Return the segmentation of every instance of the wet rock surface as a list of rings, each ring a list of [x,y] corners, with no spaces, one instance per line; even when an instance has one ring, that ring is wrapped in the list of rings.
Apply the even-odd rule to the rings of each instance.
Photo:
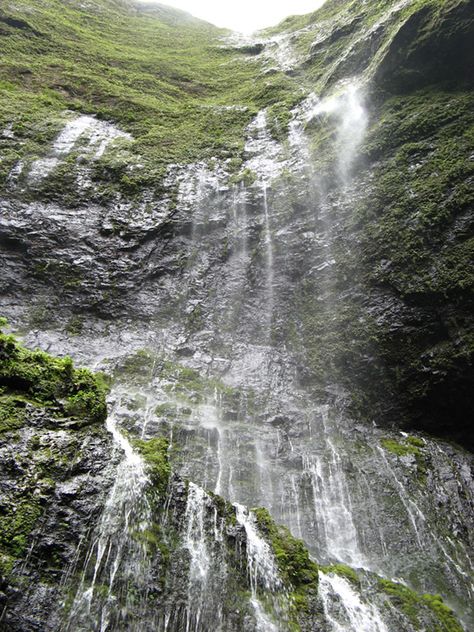
[[[348,564],[358,570],[359,580],[327,570],[297,617],[303,631],[360,630],[362,616],[372,632],[424,629],[457,630],[441,603],[422,600],[421,593],[439,593],[462,619],[466,630],[472,625],[474,502],[473,455],[436,437],[445,436],[472,447],[472,433],[467,423],[472,396],[470,275],[466,263],[472,220],[472,200],[464,194],[473,177],[464,159],[469,102],[449,87],[420,93],[405,76],[440,81],[469,31],[469,2],[447,13],[419,45],[417,39],[436,9],[406,15],[411,2],[394,3],[368,31],[363,17],[343,14],[328,30],[309,24],[293,36],[236,45],[253,57],[264,55],[290,73],[311,73],[324,55],[330,66],[318,87],[329,92],[335,82],[345,79],[344,88],[324,100],[313,94],[290,113],[289,140],[276,140],[271,113],[263,110],[250,126],[239,174],[217,161],[170,166],[159,192],[103,194],[93,153],[74,162],[69,179],[53,170],[40,181],[31,176],[31,165],[13,172],[1,203],[2,311],[25,334],[27,343],[105,370],[114,377],[110,402],[117,435],[140,441],[168,440],[174,473],[165,498],[144,502],[145,471],[135,460],[121,460],[104,428],[70,428],[27,406],[28,425],[2,446],[5,456],[2,490],[27,487],[40,502],[42,524],[33,534],[28,562],[14,567],[19,584],[4,586],[5,619],[12,630],[89,630],[105,619],[112,630],[181,629],[284,630],[267,611],[279,612],[280,588],[265,586],[278,599],[270,607],[249,578],[248,533],[218,496],[250,507],[263,506],[303,542],[320,565]],[[313,37],[308,59],[293,53],[300,35]],[[452,134],[460,153],[441,154]],[[429,54],[434,40],[443,43],[435,58]],[[391,580],[399,580],[419,593],[406,592]],[[60,615],[59,592],[67,607]],[[359,83],[347,79],[365,73]]]
[[[82,559],[85,553],[82,547],[100,516],[109,489],[113,480],[115,455],[109,435],[103,427],[68,428],[73,420],[61,422],[47,413],[27,404],[23,427],[13,433],[2,433],[0,441],[2,493],[2,515],[11,517],[2,521],[2,544],[8,547],[2,549],[1,629],[24,631],[59,629],[61,620],[61,604],[65,596],[61,588],[65,578]]]

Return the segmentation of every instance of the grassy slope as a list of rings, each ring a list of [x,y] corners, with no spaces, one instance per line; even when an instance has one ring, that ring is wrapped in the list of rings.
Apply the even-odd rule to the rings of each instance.
[[[142,155],[145,166],[141,173],[142,183],[153,181],[163,173],[163,167],[170,162],[184,162],[214,156],[237,156],[242,148],[244,129],[255,112],[264,105],[294,97],[294,84],[279,72],[256,81],[260,71],[259,63],[249,61],[222,43],[224,31],[174,10],[139,11],[130,4],[104,0],[88,4],[81,10],[80,3],[57,0],[19,0],[0,8],[0,130],[12,121],[18,142],[9,142],[0,162],[0,187],[16,160],[27,155],[41,155],[43,142],[53,139],[60,127],[57,116],[67,108],[95,114],[102,118],[113,120],[136,138],[136,151]],[[236,104],[241,108],[225,108]]]

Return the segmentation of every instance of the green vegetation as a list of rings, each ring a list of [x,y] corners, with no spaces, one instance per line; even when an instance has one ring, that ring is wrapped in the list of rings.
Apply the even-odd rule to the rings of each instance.
[[[384,449],[398,457],[402,457],[411,456],[415,457],[417,469],[417,474],[421,483],[426,482],[426,477],[429,465],[429,454],[424,450],[425,444],[423,440],[417,437],[407,437],[400,441],[390,438],[383,438],[380,443]]]
[[[409,455],[421,456],[421,451],[419,447],[408,442],[408,441],[403,443],[389,438],[383,438],[381,441],[381,445],[388,451],[397,456],[401,457]]]
[[[71,358],[57,359],[42,351],[31,351],[21,346],[14,336],[5,334],[0,331],[0,386],[3,390],[0,400],[1,409],[0,413],[1,427],[5,428],[9,426],[18,427],[23,416],[21,411],[26,402],[53,408],[56,416],[63,415],[94,423],[99,423],[105,420],[107,412],[105,398],[107,387],[104,378],[99,374],[94,374],[86,369],[74,369]]]
[[[455,5],[457,0],[419,0],[408,3],[397,11],[393,12],[394,0],[375,0],[362,4],[357,0],[327,0],[321,8],[309,14],[289,17],[278,25],[264,31],[267,35],[288,34],[294,47],[305,62],[303,71],[299,71],[306,81],[309,77],[319,94],[333,87],[337,81],[344,77],[360,76],[364,74],[368,77],[376,76],[385,56],[399,33],[400,25],[405,23],[413,16],[423,10],[422,27],[419,32],[414,31],[412,47],[423,46],[442,21],[440,16]],[[375,24],[384,25],[383,29],[378,28],[378,37],[374,39],[370,55],[367,54],[367,33]],[[402,78],[405,69],[398,68]]]
[[[298,289],[298,307],[304,340],[304,350],[316,384],[343,382],[353,395],[353,413],[368,420],[386,418],[400,427],[415,427],[436,434],[446,434],[465,443],[473,439],[466,436],[464,420],[470,408],[469,385],[473,378],[474,333],[472,329],[473,247],[473,195],[474,161],[470,160],[474,136],[474,102],[471,90],[454,90],[434,86],[372,103],[371,121],[361,153],[355,194],[350,203],[335,196],[332,209],[342,227],[333,238],[333,255],[337,262],[330,279],[332,296],[331,314],[320,297],[329,289],[320,278],[305,278]],[[331,125],[316,120],[308,128],[315,153],[325,179],[335,194]]]
[[[167,440],[163,438],[155,438],[147,441],[135,439],[133,444],[143,457],[148,467],[154,490],[158,491],[161,497],[165,495],[171,472],[168,453],[169,449],[169,444]]]
[[[352,568],[344,564],[339,563],[331,565],[328,566],[320,567],[321,571],[328,574],[332,573],[340,576],[346,579],[354,584],[358,585],[360,581],[357,572]]]
[[[411,436],[406,437],[406,442],[412,446],[414,446],[418,448],[424,448],[426,444],[425,440],[419,437]]]
[[[14,430],[23,426],[25,422],[25,412],[26,402],[21,397],[17,397],[10,395],[0,395],[0,434]]]
[[[392,604],[406,615],[417,630],[426,629],[423,627],[424,615],[429,614],[434,621],[434,627],[430,628],[433,632],[462,632],[463,628],[459,623],[451,609],[445,605],[441,596],[428,594],[420,595],[404,585],[383,579],[378,579],[378,586],[383,592],[389,596]]]
[[[391,330],[389,322],[376,328],[375,339],[382,366],[381,375],[386,375],[397,398],[411,417],[421,417],[425,428],[445,432],[442,418],[449,415],[452,436],[456,437],[455,428],[459,423],[463,429],[459,437],[464,439],[464,417],[468,408],[467,385],[472,379],[472,359],[474,355],[471,297],[474,284],[472,223],[474,162],[470,158],[474,136],[474,100],[471,92],[452,92],[430,89],[407,96],[390,99],[381,108],[377,123],[369,133],[365,151],[370,160],[377,160],[372,173],[374,186],[368,187],[354,214],[352,225],[360,236],[359,256],[366,270],[365,284],[373,290],[383,288],[407,307],[401,325]],[[414,326],[410,309],[424,314],[423,319]],[[458,420],[452,418],[453,407]]]
[[[193,403],[202,403],[206,397],[213,397],[216,393],[227,398],[232,398],[235,394],[234,390],[219,380],[214,378],[201,375],[198,371],[166,359],[161,366],[161,378],[167,381],[166,390],[184,402],[189,401]]]
[[[453,226],[453,222],[471,208],[474,198],[470,182],[474,175],[474,162],[468,159],[474,139],[474,96],[470,93],[427,90],[407,97],[394,97],[384,105],[377,123],[371,130],[365,148],[366,155],[373,159],[383,154],[385,159],[375,170],[376,187],[359,206],[356,221],[363,221],[367,228],[362,248],[365,256],[378,263],[372,271],[373,282],[388,283],[403,295],[433,293],[448,296],[474,288],[474,275],[470,265],[474,244],[468,234],[459,235],[458,239],[446,243],[446,234]],[[380,266],[381,259],[390,262],[390,266]]]
[[[135,354],[128,356],[116,369],[113,376],[117,379],[124,379],[138,383],[149,383],[153,377],[159,377],[161,382],[164,386],[164,390],[168,392],[172,398],[180,402],[185,407],[179,410],[181,414],[189,414],[191,410],[185,406],[202,403],[208,397],[214,397],[216,393],[230,401],[239,394],[235,390],[227,386],[219,379],[203,375],[198,371],[177,362],[169,360],[146,349],[140,349]],[[174,416],[178,414],[177,405],[170,402],[159,405],[156,410],[157,415]]]
[[[7,177],[14,165],[43,155],[70,115],[63,115],[66,110],[90,114],[114,122],[133,136],[135,142],[116,141],[114,152],[109,152],[93,165],[98,197],[110,196],[117,189],[131,197],[148,187],[158,192],[168,163],[183,163],[215,157],[223,158],[239,156],[243,148],[244,130],[258,109],[276,103],[294,103],[300,92],[293,79],[277,72],[263,76],[260,61],[222,44],[227,32],[168,8],[135,9],[131,2],[104,0],[96,6],[65,3],[60,0],[19,0],[13,5],[5,5],[0,12],[0,130],[10,129],[14,137],[0,140],[4,147],[0,164],[0,187],[5,185]],[[74,205],[73,189],[66,185],[71,175],[70,165],[64,164],[41,185],[45,197],[55,199],[63,195]]]
[[[103,422],[107,413],[105,398],[107,388],[103,378],[84,369],[75,369],[70,358],[57,359],[42,351],[31,351],[22,346],[15,337],[0,331],[0,441],[12,446],[19,438],[15,433],[28,424],[33,413],[46,414],[43,422],[58,428],[70,427],[74,434],[80,425]],[[43,513],[45,498],[55,489],[55,479],[61,478],[75,456],[69,443],[63,439],[61,453],[50,444],[51,439],[46,437],[45,444],[41,443],[39,434],[34,434],[30,439],[27,447],[30,463],[27,468],[22,460],[15,471],[21,478],[2,500],[2,511],[0,517],[0,566],[5,573],[10,572],[16,560],[25,553],[31,533]],[[0,327],[5,327],[6,321],[0,318]]]
[[[4,515],[0,516],[0,550],[2,555],[6,555],[12,558],[18,558],[23,554],[26,548],[29,535],[33,529],[42,512],[39,500],[32,495],[25,495],[15,506],[14,511],[9,511]]]
[[[208,494],[212,499],[220,517],[224,518],[227,525],[234,526],[237,524],[236,511],[235,506],[230,502],[226,500],[221,496],[216,495],[212,492],[208,491]]]
[[[143,382],[148,383],[149,381],[154,375],[156,363],[156,358],[148,349],[138,349],[135,353],[124,358],[114,372],[114,379],[120,380],[121,379],[132,380],[139,383]]]
[[[260,530],[270,544],[280,571],[283,581],[292,588],[291,596],[297,612],[308,608],[308,596],[310,592],[317,592],[319,566],[310,559],[308,551],[303,541],[294,538],[287,528],[275,524],[268,511],[262,507],[253,510]]]

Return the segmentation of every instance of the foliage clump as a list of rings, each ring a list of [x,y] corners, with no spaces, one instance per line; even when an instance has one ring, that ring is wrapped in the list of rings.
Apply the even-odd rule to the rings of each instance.
[[[47,426],[70,427],[72,435],[80,425],[104,422],[107,412],[105,395],[107,390],[104,378],[85,369],[75,369],[71,358],[55,358],[44,352],[25,349],[13,335],[7,334],[0,330],[0,439],[2,447],[11,445],[37,413]],[[44,511],[45,499],[54,488],[56,480],[50,477],[61,477],[69,466],[67,454],[50,447],[47,442],[42,445],[39,431],[33,434],[23,433],[23,437],[30,437],[26,447],[29,466],[22,460],[15,466],[15,473],[22,477],[16,485],[11,487],[2,502],[0,521],[0,569],[8,576],[16,561],[23,556],[29,543],[30,536]],[[11,459],[23,458],[22,451],[18,455],[12,450]],[[5,319],[0,319],[0,329],[7,325]]]
[[[410,455],[417,456],[421,456],[421,452],[419,447],[408,442],[404,443],[388,438],[383,438],[381,441],[381,445],[388,451],[397,456],[401,457]]]
[[[341,563],[336,563],[325,567],[321,567],[321,571],[325,573],[332,573],[340,576],[348,580],[354,584],[358,585],[360,581],[359,577],[356,571],[352,568],[346,565]]]
[[[148,466],[151,479],[154,489],[156,489],[160,495],[164,495],[167,488],[171,471],[168,451],[170,446],[166,438],[159,437],[148,440],[135,440],[134,445],[142,456]]]
[[[433,632],[462,632],[463,628],[457,620],[453,612],[443,601],[442,596],[427,594],[421,595],[404,585],[384,579],[378,579],[378,586],[385,594],[389,596],[392,603],[396,608],[401,610],[409,619],[416,629],[421,629],[422,623],[422,616],[427,614],[433,616],[435,623],[435,627],[431,628]]]
[[[308,551],[303,541],[293,537],[288,529],[275,523],[266,508],[258,508],[253,510],[260,530],[270,544],[283,580],[287,585],[291,586],[293,590],[292,594],[293,602],[297,610],[306,610],[308,606],[308,592],[317,592],[319,568],[317,564],[310,559]]]
[[[32,351],[22,346],[14,336],[0,332],[0,385],[4,393],[0,402],[0,420],[3,425],[18,425],[22,417],[21,410],[26,402],[54,408],[56,414],[96,423],[104,422],[107,414],[106,397],[107,388],[104,377],[99,374],[94,374],[86,369],[75,369],[71,358],[55,358],[40,350]]]

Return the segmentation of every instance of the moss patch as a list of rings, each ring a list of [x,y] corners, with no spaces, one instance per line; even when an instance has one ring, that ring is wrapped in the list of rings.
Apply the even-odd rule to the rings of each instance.
[[[463,628],[459,623],[451,609],[445,605],[441,596],[428,594],[420,595],[407,587],[403,585],[384,579],[378,579],[378,585],[381,590],[390,597],[390,600],[394,606],[402,611],[409,619],[416,629],[421,629],[426,614],[431,615],[434,627],[430,628],[435,632],[462,632]]]
[[[252,510],[256,517],[258,527],[269,543],[275,556],[283,581],[293,589],[291,595],[297,611],[308,609],[308,592],[317,592],[319,568],[317,564],[310,559],[308,551],[303,541],[294,538],[287,528],[275,524],[268,511],[262,507]]]
[[[27,545],[29,536],[42,512],[41,506],[38,499],[31,495],[26,494],[21,500],[4,515],[0,516],[0,546],[4,554],[10,555],[15,558],[19,557],[25,552]]]
[[[409,455],[420,456],[421,454],[420,448],[418,446],[407,443],[402,443],[393,439],[385,438],[381,440],[381,444],[384,448],[386,450],[397,456],[401,457]]]
[[[228,32],[167,7],[137,10],[131,3],[108,0],[82,6],[57,0],[18,0],[15,5],[2,7],[0,50],[0,131],[10,125],[13,136],[0,141],[5,147],[0,164],[0,187],[6,187],[8,175],[14,166],[42,156],[64,125],[64,110],[76,111],[114,122],[135,138],[133,143],[115,142],[113,148],[92,165],[97,196],[106,198],[118,192],[132,198],[147,188],[158,193],[168,164],[238,156],[243,152],[245,128],[260,108],[275,103],[293,103],[301,92],[295,80],[278,71],[263,76],[261,60],[224,45],[222,39]],[[46,199],[64,199],[73,206],[79,195],[69,168],[62,164],[40,187]],[[25,21],[27,29],[16,28],[7,22],[12,19]]]
[[[75,369],[71,358],[57,359],[42,351],[32,351],[25,348],[12,336],[0,332],[0,385],[8,395],[19,394],[42,406],[55,407],[57,416],[61,414],[96,423],[104,422],[107,412],[105,398],[107,386],[104,378],[85,369]],[[15,410],[16,424],[22,415],[18,411],[18,399],[11,397],[7,399],[3,398],[3,419]]]
[[[141,454],[148,466],[153,486],[161,495],[165,495],[171,471],[168,454],[169,444],[167,440],[163,438],[155,438],[147,441],[143,440],[134,440],[133,444]]]
[[[339,563],[327,566],[320,567],[322,572],[327,573],[333,573],[342,577],[348,580],[353,583],[358,585],[360,581],[359,577],[356,571],[352,568],[344,564]]]
[[[26,418],[25,411],[25,401],[17,397],[9,395],[0,395],[0,433],[7,432],[17,429],[23,426]]]
[[[61,452],[54,448],[54,443],[43,426],[57,425],[57,429],[70,427],[73,435],[79,426],[104,422],[107,413],[105,397],[107,389],[103,378],[84,369],[75,369],[71,358],[57,359],[42,351],[31,351],[22,346],[15,337],[0,331],[0,438],[5,446],[14,446],[20,435],[19,431],[27,430],[32,418],[36,419],[30,428],[36,428],[38,433],[32,434],[23,451],[18,456],[13,450],[9,457],[15,460],[14,472],[19,478],[2,500],[0,520],[0,545],[1,565],[7,570],[12,568],[15,560],[22,557],[28,546],[29,538],[45,508],[45,500],[54,490],[56,480],[60,479],[69,467],[74,456],[70,451],[70,444],[63,441]],[[0,328],[7,324],[4,319],[0,319]],[[43,431],[45,441],[41,442],[40,435]]]

